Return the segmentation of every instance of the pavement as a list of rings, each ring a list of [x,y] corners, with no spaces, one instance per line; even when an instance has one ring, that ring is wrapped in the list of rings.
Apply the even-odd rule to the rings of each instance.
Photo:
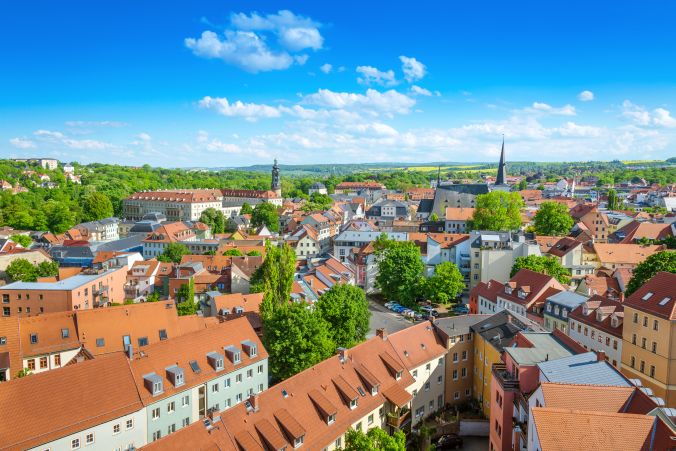
[[[488,437],[472,437],[464,436],[463,439],[463,446],[459,449],[470,451],[484,451],[488,450],[489,446],[489,442]]]
[[[371,313],[369,333],[367,337],[371,337],[375,335],[375,331],[380,328],[384,328],[388,334],[400,331],[415,324],[417,324],[406,319],[401,315],[391,311],[375,301],[369,298],[369,309]]]

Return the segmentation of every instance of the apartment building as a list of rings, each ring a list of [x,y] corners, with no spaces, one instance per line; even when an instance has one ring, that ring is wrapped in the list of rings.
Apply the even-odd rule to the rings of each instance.
[[[497,309],[497,294],[504,291],[504,284],[494,280],[489,280],[487,283],[480,282],[471,289],[469,293],[469,307],[470,313],[477,314],[486,314],[491,315],[496,313]]]
[[[446,402],[445,392],[446,372],[446,359],[447,349],[446,344],[431,322],[423,322],[392,334],[388,338],[400,359],[416,381],[406,389],[412,394],[411,408],[413,425],[420,423],[423,419],[435,412],[442,410]],[[465,378],[469,380],[469,370],[465,367]],[[459,368],[456,368],[455,381],[459,379]]]
[[[500,292],[496,294],[497,303],[496,307],[498,311],[504,309],[524,317],[530,317],[540,321],[542,317],[545,307],[545,300],[557,293],[566,289],[554,278],[544,274],[525,269],[521,269],[504,285],[504,289]]]
[[[655,253],[665,249],[663,245],[618,244],[598,243],[593,243],[593,254],[591,254],[589,263],[597,267],[603,267],[609,269],[627,269],[632,270],[640,263]]]
[[[573,280],[581,279],[590,274],[594,274],[595,266],[584,261],[583,256],[583,243],[571,237],[561,237],[547,252],[548,255],[556,259],[565,268],[569,270]]]
[[[123,200],[123,215],[125,219],[140,220],[147,214],[156,213],[164,214],[169,221],[195,221],[199,219],[203,211],[209,208],[222,209],[224,193],[216,189],[186,189],[184,190],[164,190],[137,192]]]
[[[15,316],[31,316],[46,313],[77,310],[82,310],[105,306],[111,303],[121,303],[125,300],[124,290],[127,268],[121,267],[112,269],[76,275],[65,279],[53,282],[16,282],[0,287],[0,294],[4,317]]]
[[[415,381],[384,333],[349,349],[340,349],[338,354],[262,392],[249,397],[247,401],[221,413],[214,412],[211,418],[152,444],[146,449],[153,450],[206,449],[216,447],[227,450],[298,449],[332,451],[345,445],[345,433],[351,428],[362,432],[378,426],[392,432],[410,422],[409,405],[413,395],[407,390]]]
[[[473,217],[475,209],[474,208],[450,207],[445,208],[445,231],[448,233],[464,233],[468,232],[468,223]]]
[[[491,280],[503,281],[509,279],[511,269],[517,257],[532,255],[541,255],[540,248],[536,241],[529,239],[523,234],[512,234],[508,232],[486,231],[471,231],[469,240],[470,244],[470,265],[471,269],[470,288],[474,287],[480,282],[487,282]]]
[[[676,296],[674,296],[676,284],[676,274],[659,272],[624,301],[624,314],[626,319],[623,323],[622,358],[622,371],[627,377],[639,379],[657,395],[665,400],[667,406],[676,406]]]
[[[242,403],[249,397],[268,388],[268,369],[267,354],[258,337],[246,318],[239,318],[172,339],[145,346],[130,346],[128,352],[131,356],[130,365],[146,415],[147,442],[151,442],[185,427],[212,412],[219,412]]]
[[[193,230],[188,227],[184,222],[174,222],[163,224],[152,232],[150,232],[142,242],[143,248],[143,257],[146,259],[154,258],[162,255],[168,244],[180,242],[196,242],[197,238]]]
[[[388,239],[398,241],[408,241],[408,233],[404,232],[363,231],[351,230],[348,229],[342,232],[334,238],[333,255],[342,262],[346,262],[353,248],[361,248],[361,247],[374,241],[384,233]]]
[[[603,352],[609,362],[616,368],[620,368],[622,353],[622,342],[624,315],[624,305],[617,300],[609,299],[598,295],[594,295],[570,313],[568,335],[588,350],[598,352]]]
[[[544,326],[548,331],[559,330],[565,334],[568,334],[569,326],[569,317],[570,313],[583,303],[588,300],[588,297],[569,291],[561,291],[545,299],[544,314]]]

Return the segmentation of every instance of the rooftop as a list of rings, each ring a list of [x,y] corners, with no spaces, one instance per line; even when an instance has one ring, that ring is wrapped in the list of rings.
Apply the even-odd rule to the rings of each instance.
[[[560,340],[552,334],[547,332],[521,332],[521,334],[533,347],[508,347],[504,349],[518,365],[535,365],[541,362],[552,361],[573,355],[570,349]]]
[[[574,384],[598,385],[621,386],[626,387],[631,386],[630,382],[616,370],[607,361],[599,361],[596,353],[591,352],[581,354],[564,356],[566,358],[552,359],[538,363],[541,375],[541,381]]]

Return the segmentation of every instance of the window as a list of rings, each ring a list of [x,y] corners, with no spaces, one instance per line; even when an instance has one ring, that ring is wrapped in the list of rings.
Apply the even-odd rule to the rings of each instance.
[[[458,362],[458,353],[454,353],[453,356],[453,362],[456,363]]]
[[[658,320],[654,320],[653,325],[653,329],[654,331],[658,331],[659,325]]]
[[[166,329],[160,329],[159,332],[159,339],[162,341],[167,339],[168,338],[167,334]]]
[[[29,359],[27,362],[27,368],[30,370],[35,370],[35,360],[33,359]]]
[[[181,406],[184,407],[189,405],[190,398],[189,395],[186,395],[182,397]]]
[[[38,334],[34,333],[31,333],[30,336],[30,343],[33,344],[37,344],[38,342]],[[79,444],[79,441],[78,442]]]
[[[616,350],[618,349],[618,342],[619,341],[615,340],[613,342],[613,349]]]
[[[633,322],[637,324],[638,322],[638,313],[634,313],[633,316]]]
[[[71,440],[71,449],[79,449],[80,447],[80,442],[79,438],[77,438]]]
[[[437,378],[437,383],[440,384],[443,382],[443,376],[441,375],[440,374]]]
[[[169,413],[173,413],[175,410],[175,403],[174,401],[167,403],[167,412]]]
[[[457,380],[458,378],[458,372],[457,370],[453,370],[453,380]]]
[[[637,336],[638,335],[634,334],[632,336],[632,344],[635,345],[636,345],[637,341]]]
[[[47,368],[48,364],[48,358],[46,357],[40,357],[40,368],[43,369]]]
[[[214,393],[219,392],[219,384],[213,384],[211,388],[211,392]]]
[[[168,426],[168,428],[167,433],[170,434],[174,432],[175,432],[176,429],[175,424],[172,424]]]
[[[641,347],[644,349],[646,349],[647,339],[644,337],[643,336],[641,343]]]
[[[228,378],[224,380],[224,388],[229,388],[231,385],[231,380],[232,379]]]
[[[425,391],[429,391],[430,387],[430,383],[429,381],[425,383],[424,388]]]
[[[645,361],[641,360],[639,370],[640,368],[640,372],[643,373],[645,372]]]
[[[432,364],[428,363],[426,365],[426,370],[429,371],[430,371],[431,367],[431,365]]]
[[[86,439],[85,441],[86,445],[89,445],[94,443],[94,433],[89,433],[86,435]]]
[[[463,367],[461,370],[461,377],[464,378],[467,376],[467,369]]]
[[[635,357],[633,356],[631,356],[630,361],[630,367],[633,368],[635,367]]]
[[[126,429],[129,430],[133,428],[134,426],[134,420],[132,419],[128,419],[126,422]]]
[[[236,378],[236,383],[241,383],[242,381],[242,374],[240,373],[241,374],[237,374],[235,380]]]
[[[340,448],[342,446],[342,442],[341,437],[340,437],[336,439],[334,444],[336,448]]]
[[[239,392],[236,396],[236,403],[238,403],[242,401],[242,394],[240,393]]]
[[[113,434],[116,434],[120,433],[121,429],[120,424],[115,424],[113,427]]]
[[[67,328],[62,328],[61,331],[61,335],[63,339],[68,338],[69,338],[69,329]]]
[[[153,431],[152,441],[155,441],[160,439],[161,437],[161,432],[159,431],[155,431],[154,433]]]
[[[253,369],[248,369],[247,372],[247,378],[252,378],[253,376]]]
[[[147,346],[148,344],[148,338],[146,337],[142,337],[138,338],[138,343],[139,347]]]
[[[646,316],[644,316],[643,321],[643,326],[646,327],[648,326],[648,317]]]
[[[257,373],[260,374],[262,374],[264,371],[264,367],[261,363],[261,365],[258,365],[257,369]]]
[[[156,420],[156,419],[160,418],[160,409],[159,407],[152,409],[152,420]]]
[[[374,414],[370,414],[368,417],[368,425],[369,425],[373,424],[374,420]]]
[[[465,361],[467,360],[467,351],[463,351],[462,354],[462,360]]]
[[[182,420],[182,427],[185,427],[189,425],[190,423],[190,419],[191,418],[187,417]]]
[[[355,398],[350,401],[350,409],[355,409],[357,407],[358,403],[358,402],[357,398]]]
[[[412,376],[415,378],[417,378],[417,370],[415,370],[412,372]]]

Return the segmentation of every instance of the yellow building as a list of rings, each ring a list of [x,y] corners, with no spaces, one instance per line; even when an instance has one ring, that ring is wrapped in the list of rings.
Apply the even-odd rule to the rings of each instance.
[[[504,347],[509,345],[517,333],[528,328],[534,328],[541,329],[538,325],[530,321],[503,310],[470,327],[474,337],[474,359],[472,392],[474,398],[481,406],[482,411],[486,417],[490,417],[491,382],[492,365],[502,362],[501,358]]]
[[[624,307],[622,358],[622,371],[628,378],[639,378],[645,387],[651,388],[655,395],[664,399],[668,407],[676,407],[676,274],[660,272],[625,300]]]

